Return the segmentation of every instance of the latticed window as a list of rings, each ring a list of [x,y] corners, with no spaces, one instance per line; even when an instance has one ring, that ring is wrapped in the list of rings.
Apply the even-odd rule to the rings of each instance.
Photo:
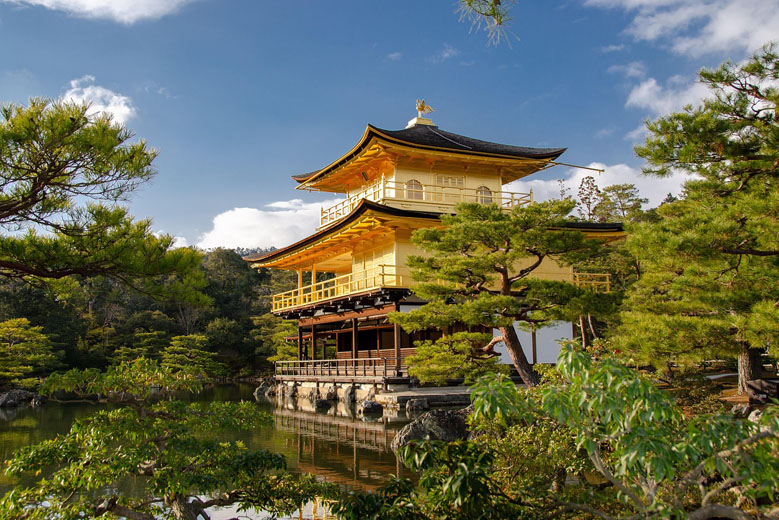
[[[406,199],[413,200],[423,200],[423,188],[421,183],[417,180],[412,179],[406,182]]]
[[[436,182],[438,186],[449,188],[460,188],[464,187],[464,176],[442,175],[438,174],[440,175],[436,175]]]
[[[477,188],[477,201],[481,204],[490,204],[493,202],[491,190],[485,186],[481,186]]]

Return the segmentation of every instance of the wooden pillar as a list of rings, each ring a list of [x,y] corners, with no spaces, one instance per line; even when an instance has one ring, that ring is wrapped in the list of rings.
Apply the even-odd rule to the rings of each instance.
[[[536,330],[535,325],[531,326],[531,335],[532,357],[532,362],[534,366],[537,362],[537,347],[536,334]]]
[[[376,357],[380,357],[381,340],[380,342],[381,336],[380,329],[377,321],[376,329],[375,327],[376,335]]]
[[[351,347],[352,353],[352,358],[357,360],[358,356],[358,322],[357,318],[352,318],[352,343]]]
[[[316,325],[312,323],[311,330],[311,346],[312,348],[311,359],[316,360],[317,358],[316,344],[317,340],[316,329]]]
[[[401,329],[397,322],[394,326],[394,352],[395,360],[396,376],[400,377],[401,373]],[[396,313],[400,311],[400,307],[398,303],[395,306]]]
[[[303,329],[301,325],[299,323],[298,328],[298,360],[304,359],[302,358],[303,352]]]

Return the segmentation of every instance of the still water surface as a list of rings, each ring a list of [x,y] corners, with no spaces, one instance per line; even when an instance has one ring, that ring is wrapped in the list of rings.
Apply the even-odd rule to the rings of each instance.
[[[314,413],[306,400],[295,404],[288,402],[278,407],[268,402],[256,403],[257,409],[273,415],[273,425],[251,431],[230,434],[229,439],[242,439],[250,449],[266,449],[286,456],[289,470],[299,473],[311,473],[350,489],[371,490],[383,484],[391,473],[408,475],[398,463],[390,448],[390,444],[396,433],[407,421],[403,416],[391,420],[386,417],[374,422],[367,422],[354,416],[353,411],[341,403],[326,414]],[[39,408],[0,409],[0,458],[6,461],[18,448],[39,442],[69,430],[73,420],[95,413],[97,406],[81,403],[49,403]],[[254,386],[242,385],[218,385],[194,397],[198,401],[216,401],[254,400],[252,394]],[[18,483],[0,472],[0,494],[4,494]],[[134,481],[121,482],[122,491],[133,494]]]

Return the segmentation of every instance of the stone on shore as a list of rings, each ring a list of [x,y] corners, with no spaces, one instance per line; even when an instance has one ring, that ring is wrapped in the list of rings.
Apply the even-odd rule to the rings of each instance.
[[[364,415],[383,415],[383,406],[379,403],[375,401],[371,400],[366,400],[361,403],[359,409],[360,414]]]
[[[315,402],[315,408],[316,412],[324,412],[328,411],[331,407],[332,406],[332,402],[330,400],[326,399],[317,399]]]
[[[447,442],[467,439],[469,434],[467,419],[473,410],[472,406],[457,410],[432,410],[421,415],[401,429],[394,438],[391,444],[391,449],[396,453],[402,447],[415,441],[430,440],[439,440]]]
[[[428,400],[424,398],[420,398],[416,399],[410,399],[406,402],[405,409],[407,415],[410,416],[414,415],[418,415],[426,411],[430,408]]]
[[[350,404],[356,401],[356,388],[354,384],[352,384],[344,388],[342,392],[340,397],[340,401],[346,404]]]
[[[13,389],[0,395],[0,407],[16,407],[25,404],[30,404],[35,397],[39,397],[35,393],[22,389]]]

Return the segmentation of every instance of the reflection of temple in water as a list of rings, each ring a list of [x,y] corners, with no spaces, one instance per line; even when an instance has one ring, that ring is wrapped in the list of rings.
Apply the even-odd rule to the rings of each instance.
[[[398,461],[389,447],[399,426],[382,421],[372,422],[329,414],[319,414],[277,408],[274,412],[274,427],[277,431],[295,434],[286,438],[287,456],[291,458],[290,450],[297,454],[296,461],[290,460],[300,472],[314,474],[330,482],[364,490],[373,490],[385,483],[391,474],[409,477],[409,473]]]

